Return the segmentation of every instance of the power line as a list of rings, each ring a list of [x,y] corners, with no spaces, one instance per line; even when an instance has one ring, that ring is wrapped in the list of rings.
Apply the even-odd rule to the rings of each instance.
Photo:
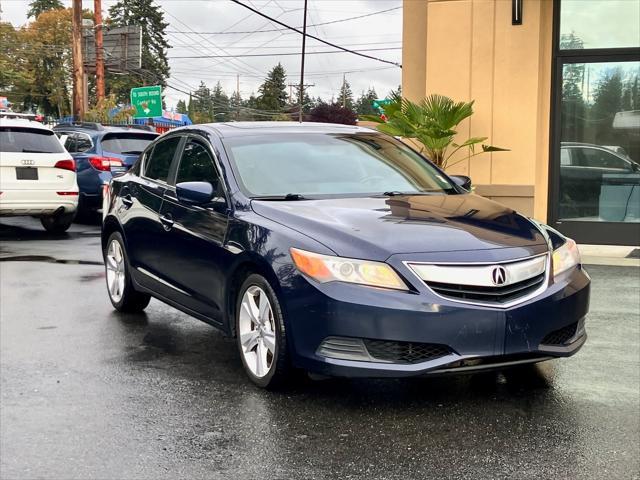
[[[253,57],[273,57],[274,55],[281,56],[285,56],[300,55],[300,52],[279,52],[277,53],[240,54],[232,55],[218,55],[172,56],[167,58],[172,59],[196,59],[219,58],[230,58]],[[357,50],[347,50],[343,49],[327,51],[318,51],[306,52],[306,55],[321,54],[348,53],[356,54],[370,58],[375,58],[361,53],[359,52],[372,51],[380,51],[401,50],[403,47],[391,47],[387,48],[378,48]],[[391,61],[379,60],[396,66],[401,66]]]
[[[399,6],[362,15],[330,21],[307,25],[308,28],[333,24],[340,23],[363,18],[372,16],[396,10],[402,9],[402,6]],[[199,34],[210,35],[244,34],[247,33],[263,33],[285,31],[290,28],[284,28],[280,29],[271,29],[248,31],[227,31],[227,30],[212,32],[198,32]],[[176,33],[180,34],[188,32],[178,30],[176,31],[167,31],[167,33]],[[295,28],[302,28],[301,26]],[[240,22],[236,22],[235,25]]]
[[[288,25],[265,14],[250,6],[245,4],[238,0],[229,0],[231,1],[271,21],[288,29],[325,44],[343,51],[374,60],[396,66],[402,68],[401,64],[369,55],[342,47],[310,34],[306,33],[306,36],[303,32],[296,28]]]

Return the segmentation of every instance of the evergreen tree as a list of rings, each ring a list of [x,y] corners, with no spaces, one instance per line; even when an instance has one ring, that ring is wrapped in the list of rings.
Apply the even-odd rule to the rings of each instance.
[[[211,91],[202,80],[198,88],[191,97],[189,108],[189,115],[193,123],[209,123],[213,121],[214,107],[213,105]]]
[[[263,84],[259,87],[259,95],[257,99],[257,105],[259,109],[271,112],[283,111],[287,103],[288,97],[286,90],[286,72],[279,62],[269,73]]]
[[[397,97],[401,97],[402,95],[402,87],[400,84],[396,90],[392,90],[390,91],[388,96],[386,97],[391,99]]]
[[[303,113],[310,113],[311,109],[315,107],[315,103],[311,98],[308,93],[308,89],[305,87],[303,94],[303,102],[302,109]],[[297,111],[299,107],[298,108],[300,93],[300,89],[299,85],[295,87],[294,99],[292,107]]]
[[[182,99],[178,101],[176,107],[176,111],[177,113],[186,114],[188,113],[187,106],[186,102]]]
[[[131,25],[140,25],[142,29],[142,76],[137,74],[123,75],[108,75],[107,84],[110,88],[110,93],[114,93],[119,100],[128,102],[131,88],[143,85],[160,85],[166,88],[166,81],[169,76],[169,68],[167,56],[167,51],[170,47],[167,40],[165,31],[168,24],[164,20],[164,14],[159,6],[155,5],[153,0],[120,0],[108,9],[112,27],[117,27]]]
[[[360,115],[375,115],[378,113],[373,107],[372,102],[378,98],[375,89],[371,86],[365,94],[364,90],[361,95],[358,99],[356,103],[356,112]]]
[[[213,106],[214,115],[213,116],[213,121],[216,122],[228,121],[231,117],[230,116],[230,102],[229,98],[222,88],[220,82],[218,81],[211,94],[211,99]]]
[[[350,110],[354,110],[355,106],[354,103],[353,94],[349,82],[345,79],[340,89],[337,100],[338,104]]]
[[[243,100],[239,92],[235,91],[231,96],[229,102],[230,114],[229,116],[237,121],[240,119],[241,112],[241,108],[243,104]]]
[[[60,0],[34,0],[30,2],[29,7],[30,7],[27,13],[27,17],[36,19],[43,12],[55,9],[60,9],[65,8]]]

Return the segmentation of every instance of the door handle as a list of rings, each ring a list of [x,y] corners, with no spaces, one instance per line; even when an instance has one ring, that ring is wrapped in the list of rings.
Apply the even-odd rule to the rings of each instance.
[[[173,218],[172,218],[171,214],[165,214],[167,215],[162,215],[159,217],[160,221],[162,224],[164,229],[167,231],[171,230],[174,224]]]
[[[128,208],[132,206],[133,205],[133,201],[130,194],[124,195],[126,196],[121,197],[122,203]]]

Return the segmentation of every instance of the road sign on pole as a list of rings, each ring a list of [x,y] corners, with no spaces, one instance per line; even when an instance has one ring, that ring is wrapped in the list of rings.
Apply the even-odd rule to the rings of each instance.
[[[133,88],[131,90],[130,96],[132,106],[137,110],[133,118],[145,118],[162,116],[162,105],[161,86],[149,86]]]

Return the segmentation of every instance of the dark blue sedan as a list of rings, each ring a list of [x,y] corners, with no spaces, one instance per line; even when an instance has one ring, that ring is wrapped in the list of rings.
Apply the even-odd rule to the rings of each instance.
[[[63,142],[65,147],[75,160],[79,190],[79,198],[78,211],[81,215],[102,208],[102,192],[104,185],[109,183],[113,175],[127,170],[136,162],[140,154],[159,134],[133,126],[110,126],[92,122],[81,122],[70,124],[61,124],[54,127],[54,132]]]
[[[247,376],[261,388],[282,385],[296,369],[333,376],[366,377],[424,375],[509,367],[573,355],[586,341],[585,320],[588,311],[590,279],[582,267],[576,244],[554,230],[497,203],[469,193],[469,178],[451,177],[396,139],[365,128],[335,125],[260,122],[200,125],[175,130],[154,141],[128,173],[113,179],[106,201],[102,237],[109,297],[117,311],[142,312],[152,296],[220,329],[235,338]]]

